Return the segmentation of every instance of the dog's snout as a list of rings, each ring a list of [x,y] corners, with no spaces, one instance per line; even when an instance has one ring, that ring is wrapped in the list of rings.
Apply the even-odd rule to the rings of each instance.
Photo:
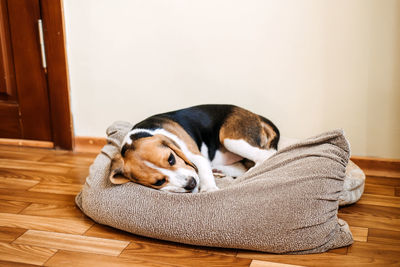
[[[186,190],[190,191],[194,189],[196,187],[197,183],[194,177],[190,177],[190,178],[187,184],[184,188]]]

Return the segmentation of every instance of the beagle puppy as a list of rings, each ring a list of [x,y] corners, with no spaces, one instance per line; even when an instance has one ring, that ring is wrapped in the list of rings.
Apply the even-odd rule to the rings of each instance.
[[[119,155],[113,160],[109,179],[114,184],[121,184],[132,181],[150,187],[164,191],[173,192],[208,192],[218,190],[214,178],[213,170],[234,177],[241,175],[248,170],[243,162],[248,159],[257,165],[271,156],[276,152],[280,134],[278,129],[270,120],[239,107],[231,105],[201,105],[152,116],[136,124],[123,140]]]

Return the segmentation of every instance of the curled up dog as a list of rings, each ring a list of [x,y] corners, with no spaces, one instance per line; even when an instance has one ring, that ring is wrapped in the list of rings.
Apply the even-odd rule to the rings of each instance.
[[[261,116],[239,107],[231,105],[201,105],[152,116],[136,124],[126,136],[122,144],[120,154],[113,160],[109,179],[114,184],[133,182],[164,191],[182,193],[210,192],[218,189],[215,182],[213,171],[234,177],[241,175],[248,170],[246,162],[250,161],[257,165],[276,153],[280,135],[278,128],[269,120]]]

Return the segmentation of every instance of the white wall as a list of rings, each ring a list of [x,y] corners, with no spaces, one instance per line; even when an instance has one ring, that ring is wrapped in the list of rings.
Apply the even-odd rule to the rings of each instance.
[[[281,130],[282,135],[303,138],[334,128],[343,128],[351,142],[353,155],[400,158],[400,1],[396,0],[279,0],[274,1],[258,0],[141,0],[64,0],[68,58],[70,73],[72,109],[76,136],[104,136],[105,128],[117,119],[137,122],[152,114],[203,103],[230,103],[242,106],[267,117],[276,123]]]

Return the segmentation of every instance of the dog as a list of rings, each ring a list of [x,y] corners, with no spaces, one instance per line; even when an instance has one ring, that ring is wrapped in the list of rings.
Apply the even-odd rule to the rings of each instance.
[[[280,135],[278,128],[269,120],[240,107],[232,105],[200,105],[152,116],[136,124],[123,140],[120,152],[113,160],[109,180],[114,184],[123,184],[131,181],[146,186],[167,192],[182,193],[212,192],[218,189],[212,171],[234,177],[241,175],[249,169],[242,163],[246,160],[257,165],[276,153]]]

